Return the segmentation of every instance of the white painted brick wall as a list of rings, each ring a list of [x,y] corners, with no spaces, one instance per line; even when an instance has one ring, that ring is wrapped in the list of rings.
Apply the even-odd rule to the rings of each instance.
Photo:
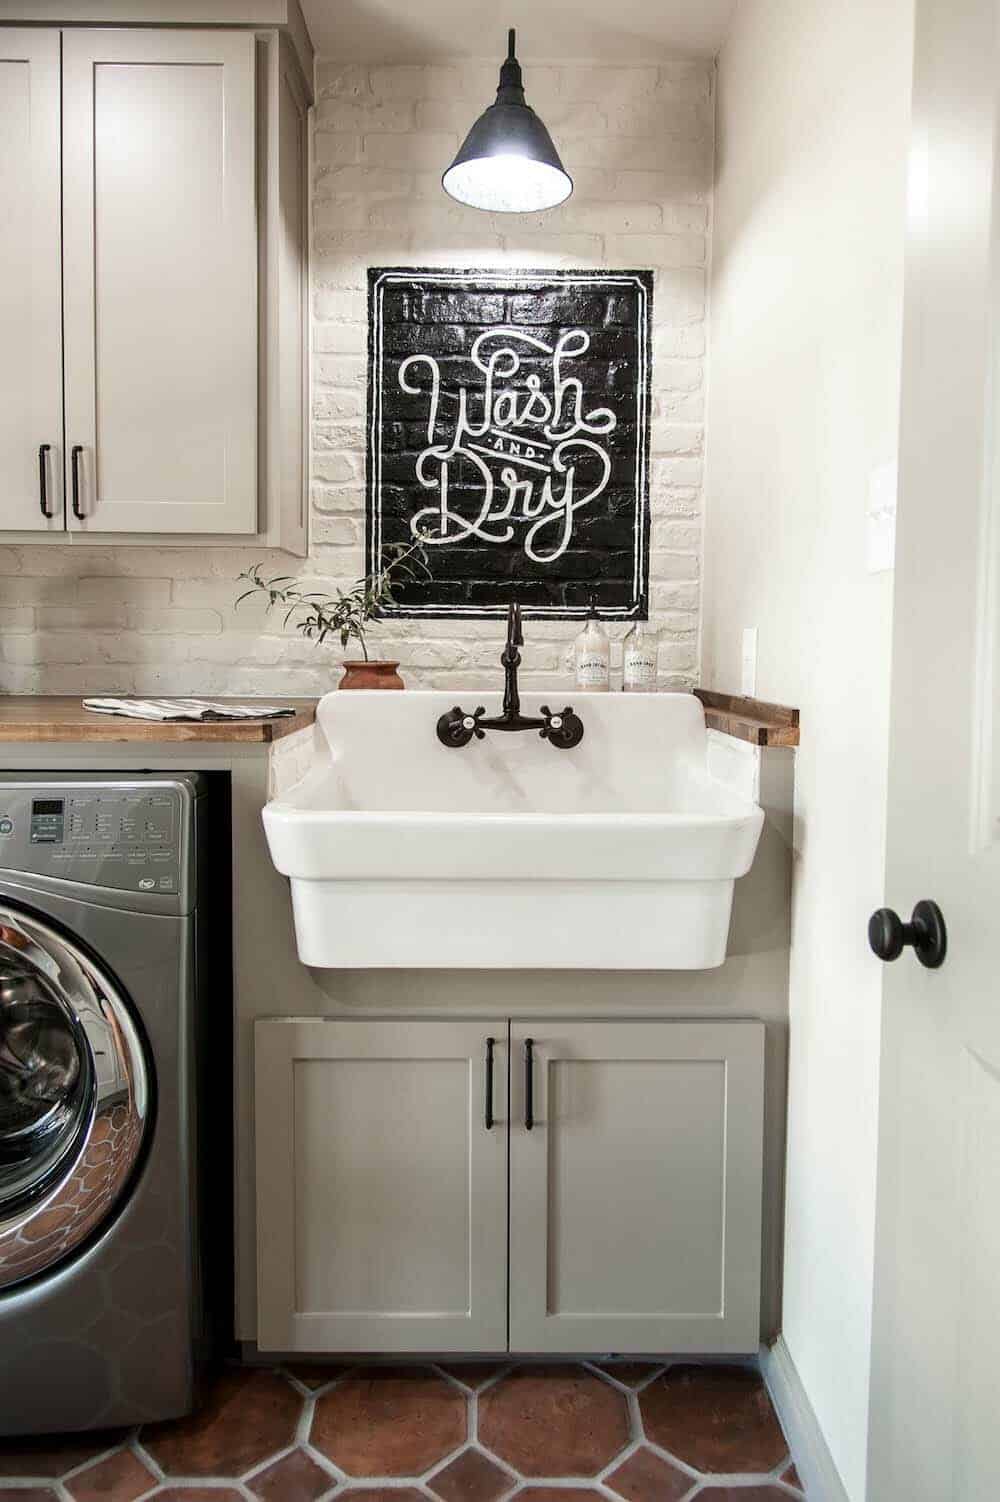
[[[337,681],[339,652],[302,641],[254,602],[234,612],[235,574],[259,557],[276,572],[301,572],[315,588],[354,581],[363,568],[366,270],[370,264],[652,267],[655,273],[653,352],[651,608],[661,635],[661,684],[685,687],[697,678],[704,420],[705,292],[711,217],[713,70],[709,64],[681,60],[642,66],[524,64],[528,98],[552,130],[575,182],[574,197],[555,211],[522,217],[492,216],[454,204],[440,189],[440,177],[465,131],[496,91],[496,61],[457,66],[318,65],[314,142],[312,551],[307,561],[236,548],[0,546],[0,690],[7,692],[85,692],[306,694],[324,692]],[[391,622],[373,629],[374,655],[398,657],[411,686],[496,687],[502,628],[497,622]],[[524,660],[527,686],[569,686],[569,647],[579,623],[530,622]],[[625,626],[614,627],[616,664]]]

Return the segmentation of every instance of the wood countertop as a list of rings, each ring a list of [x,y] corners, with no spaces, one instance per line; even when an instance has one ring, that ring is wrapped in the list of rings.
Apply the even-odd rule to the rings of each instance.
[[[296,712],[273,719],[199,722],[152,722],[96,713],[84,709],[78,696],[0,696],[0,742],[43,743],[67,742],[224,743],[270,743],[314,723],[317,700],[271,698],[261,703],[289,705]],[[220,698],[220,702],[251,703],[253,698]]]
[[[199,722],[153,722],[99,714],[84,709],[78,696],[0,696],[0,742],[41,743],[75,742],[108,743],[136,742],[153,743],[272,743],[310,725],[315,721],[317,699],[272,699],[261,702],[289,704],[295,713],[275,719]],[[736,695],[728,695],[698,688],[695,692],[704,705],[707,726],[760,746],[794,747],[799,743],[799,711]],[[247,703],[246,697],[227,702]]]
[[[799,745],[799,709],[774,704],[744,696],[725,694],[696,687],[694,692],[704,706],[706,726],[762,747],[795,747]]]

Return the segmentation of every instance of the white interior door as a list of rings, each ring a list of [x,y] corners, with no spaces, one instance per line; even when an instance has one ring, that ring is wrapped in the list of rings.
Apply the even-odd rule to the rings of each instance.
[[[510,1346],[513,1352],[756,1352],[759,1342],[761,1183],[764,1027],[760,1022],[584,1022],[542,1020],[511,1025]]]
[[[62,365],[60,231],[60,36],[57,30],[0,28],[0,411],[0,530],[62,531],[64,526],[62,480]]]
[[[1000,724],[998,720],[998,550],[1000,546],[1000,385],[997,156],[1000,32],[997,0],[917,0],[915,92],[904,323],[900,490],[897,545],[885,901],[904,918],[923,897],[938,902],[948,927],[948,953],[941,969],[924,968],[907,948],[885,974],[873,1349],[869,1496],[873,1502],[989,1502],[1000,1489],[1000,1014],[996,951],[1000,928]]]
[[[90,532],[253,533],[257,523],[257,348],[254,72],[254,35],[239,31],[82,29],[63,33],[63,136],[66,417],[70,529]]]
[[[506,1348],[507,1022],[347,1022],[321,1020],[260,1021],[255,1028],[255,1147],[257,1171],[258,1346],[271,1352],[500,1352]]]

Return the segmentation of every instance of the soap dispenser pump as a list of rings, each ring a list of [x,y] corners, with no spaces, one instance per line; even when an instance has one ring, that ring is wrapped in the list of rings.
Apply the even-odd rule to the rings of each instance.
[[[577,689],[593,692],[608,692],[610,685],[610,642],[606,631],[599,618],[593,596],[591,596],[589,612],[584,627],[575,639],[574,648],[575,683]]]

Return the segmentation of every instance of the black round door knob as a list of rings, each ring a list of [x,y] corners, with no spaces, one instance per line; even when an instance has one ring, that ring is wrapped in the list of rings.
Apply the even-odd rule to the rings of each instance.
[[[918,960],[927,968],[938,968],[943,964],[947,950],[947,933],[944,918],[938,905],[930,900],[921,900],[916,903],[909,923],[904,923],[893,909],[887,908],[878,909],[869,920],[868,931],[869,944],[875,955],[884,961],[895,961],[906,946],[912,946]]]

